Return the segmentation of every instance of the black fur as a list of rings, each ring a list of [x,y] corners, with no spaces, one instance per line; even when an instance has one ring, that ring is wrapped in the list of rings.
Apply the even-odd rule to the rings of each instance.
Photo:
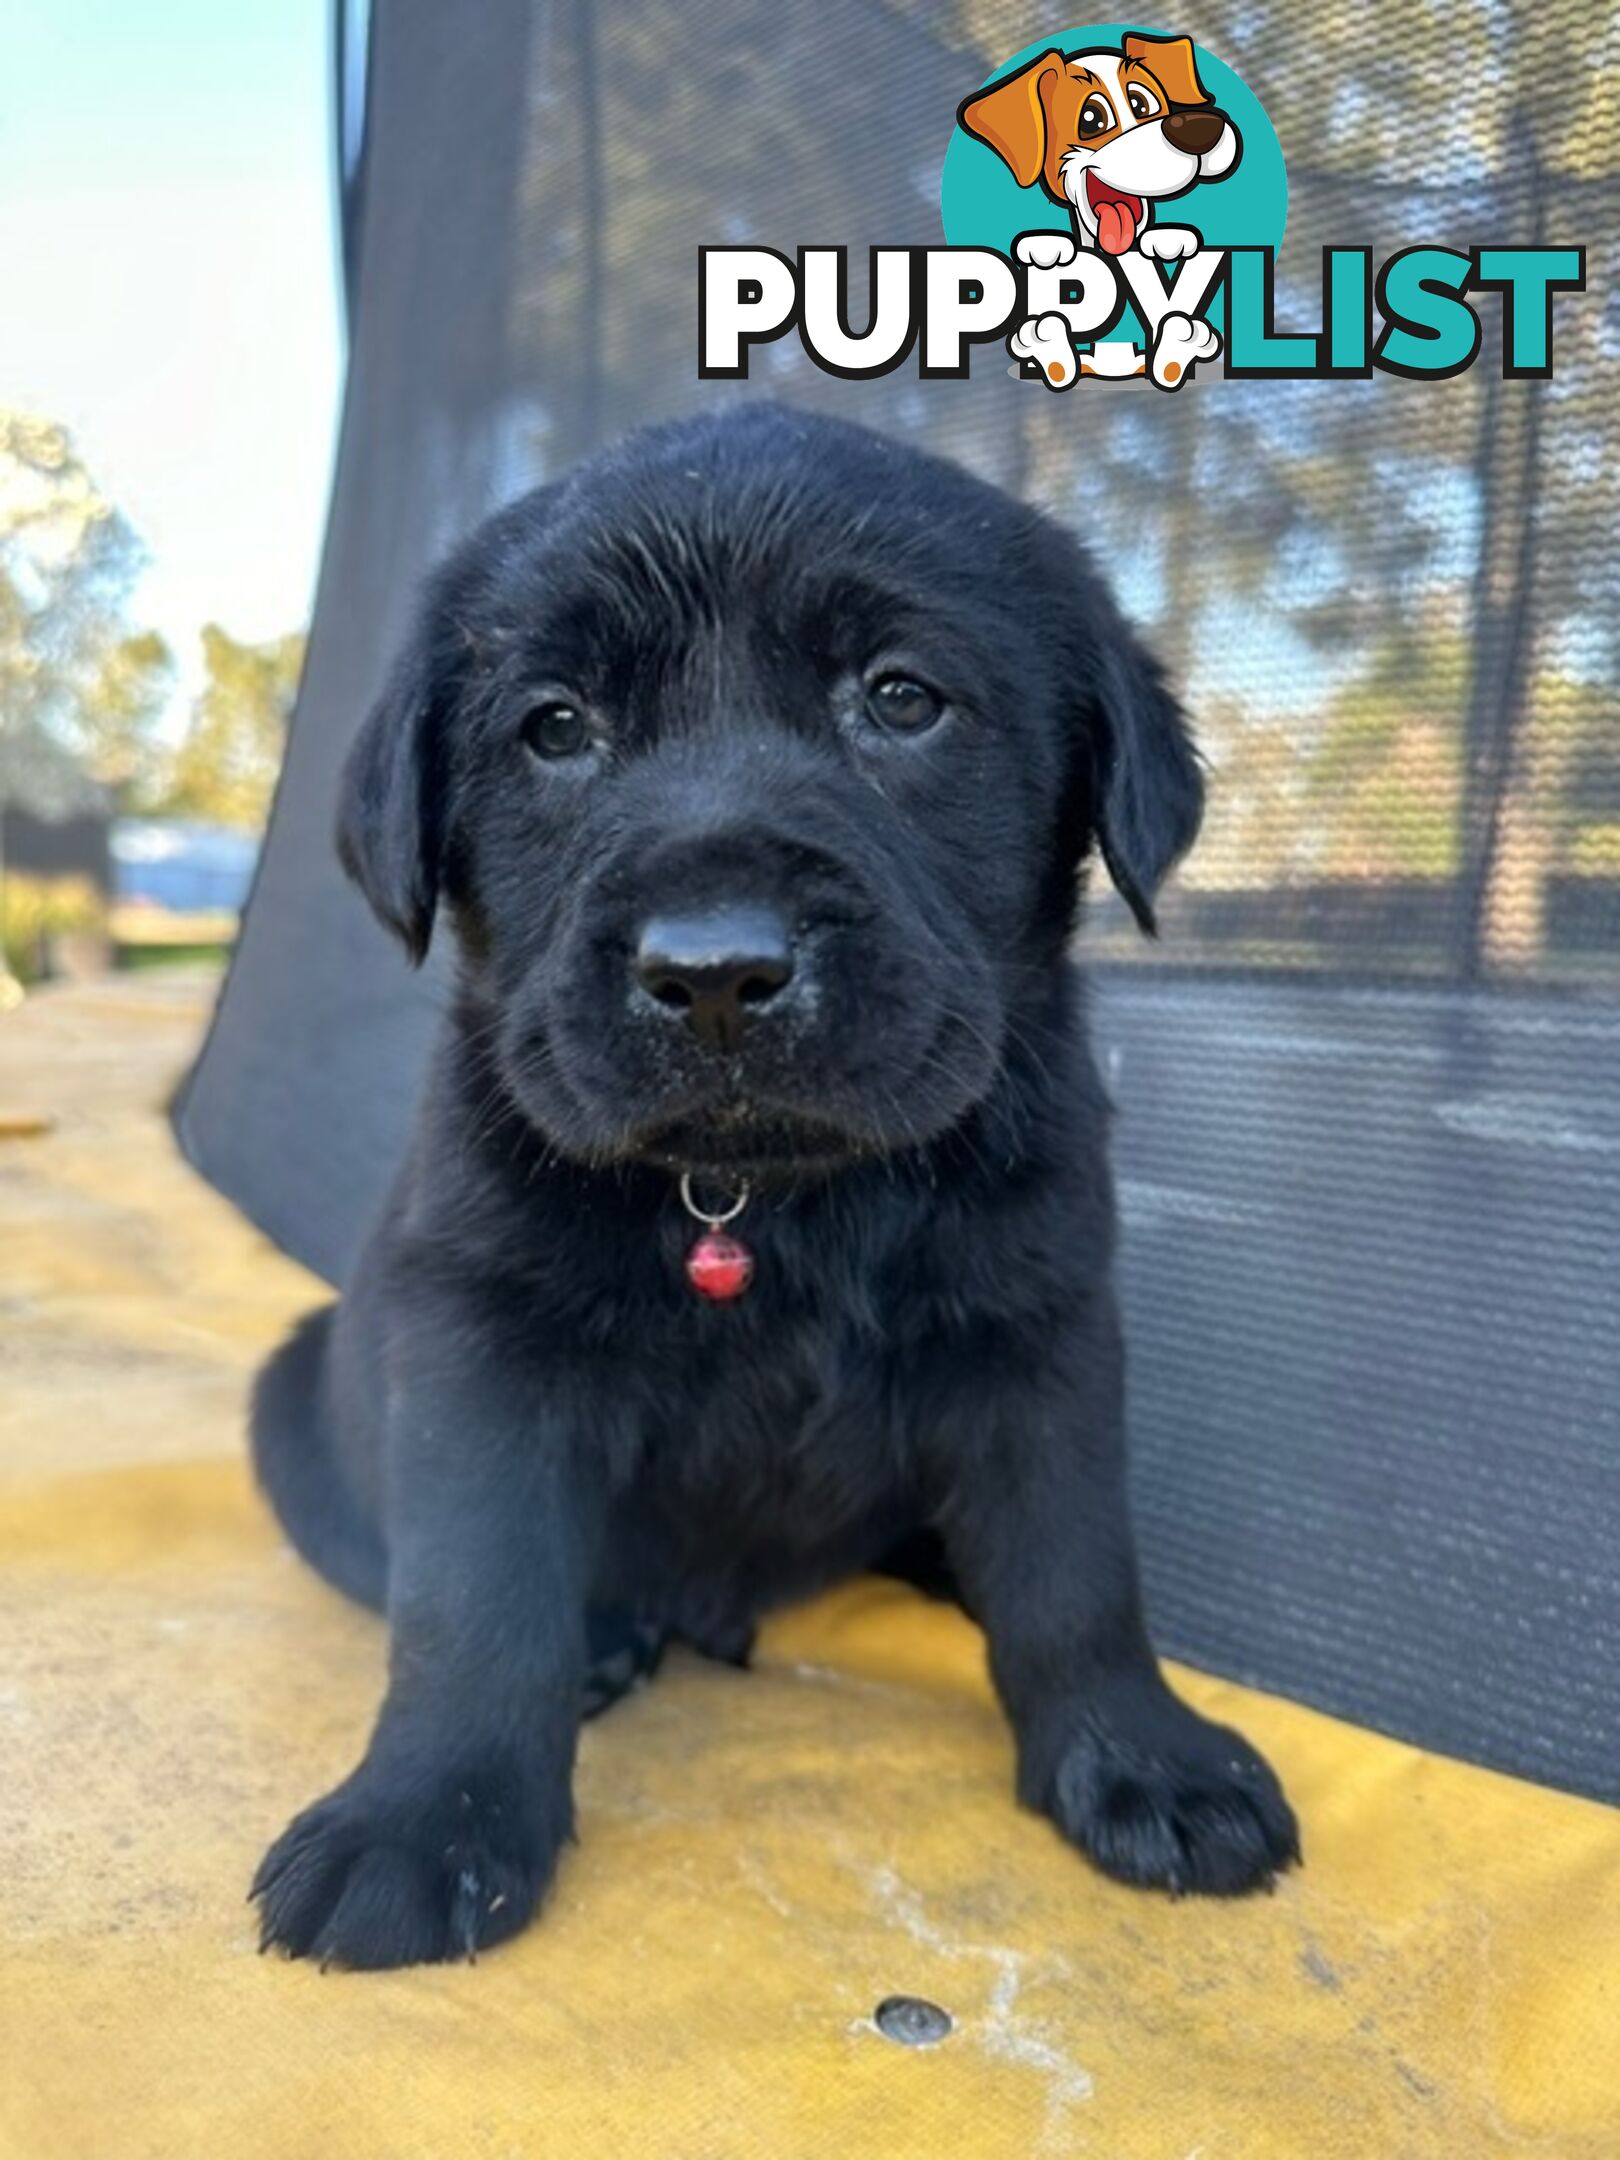
[[[1200,774],[1180,713],[1068,534],[955,468],[850,427],[759,407],[645,434],[492,519],[432,582],[410,645],[349,760],[339,826],[344,863],[417,959],[446,909],[459,942],[458,988],[398,1185],[340,1307],[298,1332],[261,1381],[255,1422],[259,1472],[295,1543],[335,1582],[388,1608],[392,1650],[388,1696],[360,1769],[272,1847],[256,1882],[266,1943],[356,1966],[468,1953],[521,1927],[544,1892],[571,1824],[570,1775],[580,1714],[651,1668],[669,1636],[740,1661],[761,1613],[883,1559],[941,1551],[988,1644],[1018,1744],[1020,1794],[1124,1881],[1226,1894],[1264,1884],[1297,1854],[1294,1820],[1271,1772],[1239,1737],[1196,1718],[1164,1686],[1144,1632],[1129,1528],[1105,1099],[1087,1048],[1081,985],[1066,960],[1084,859],[1095,841],[1145,927],[1156,886],[1197,829]],[[633,982],[629,958],[650,912],[769,903],[794,925],[800,973],[727,1053]],[[736,1304],[705,1305],[682,1275],[695,1228],[676,1195],[683,1168],[722,1195],[746,1175],[756,1283]],[[925,733],[884,732],[865,704],[871,677],[898,671],[939,693],[944,715]],[[562,761],[535,755],[524,718],[561,697],[590,714],[595,747]]]

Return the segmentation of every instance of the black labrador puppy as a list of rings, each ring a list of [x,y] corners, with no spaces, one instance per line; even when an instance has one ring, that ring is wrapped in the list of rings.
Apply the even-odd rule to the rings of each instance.
[[[904,1551],[913,1567],[935,1553],[981,1624],[1018,1745],[1018,1792],[1113,1877],[1177,1891],[1246,1892],[1298,1857],[1294,1818],[1270,1769],[1241,1738],[1194,1715],[1162,1680],[1143,1624],[1129,1518],[1107,1115],[1068,948],[1092,843],[1146,930],[1156,886],[1198,828],[1201,773],[1179,709],[1067,531],[953,466],[854,427],[761,405],[644,433],[492,517],[430,582],[410,643],[348,761],[338,827],[344,865],[417,962],[442,906],[459,946],[455,990],[406,1162],[345,1297],[294,1334],[262,1375],[255,1407],[256,1465],[291,1539],[324,1575],[390,1618],[390,1684],[363,1762],[273,1845],[256,1878],[265,1943],[358,1968],[468,1955],[525,1925],[572,1829],[570,1779],[580,1718],[652,1664],[667,1638],[741,1662],[761,1613]]]

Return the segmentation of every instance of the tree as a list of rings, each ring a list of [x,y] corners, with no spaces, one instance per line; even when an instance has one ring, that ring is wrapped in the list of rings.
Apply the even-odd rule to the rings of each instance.
[[[64,428],[42,417],[0,408],[0,801],[12,801],[50,818],[98,801],[138,793],[154,756],[153,731],[168,696],[173,662],[160,636],[132,629],[126,607],[144,552],[130,526],[93,481]]]
[[[305,643],[303,632],[291,632],[260,644],[240,641],[212,622],[201,631],[208,679],[195,703],[188,732],[173,755],[158,807],[164,812],[255,830],[263,826],[283,756],[286,734],[302,666]]]
[[[126,633],[102,652],[74,720],[80,764],[92,780],[108,791],[117,810],[139,811],[148,807],[157,782],[162,753],[154,732],[173,694],[174,662],[165,640],[153,630]]]

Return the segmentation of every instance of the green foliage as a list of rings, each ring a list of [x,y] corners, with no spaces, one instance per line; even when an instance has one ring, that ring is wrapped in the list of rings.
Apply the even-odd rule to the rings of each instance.
[[[38,975],[45,942],[51,936],[104,929],[107,915],[101,897],[89,879],[69,877],[39,878],[15,872],[6,877],[0,900],[0,977],[8,970],[18,981],[31,982]]]
[[[1424,639],[1398,634],[1374,650],[1370,667],[1341,691],[1328,708],[1324,726],[1306,762],[1302,810],[1308,825],[1322,836],[1321,868],[1328,878],[1436,879],[1452,877],[1458,866],[1457,825],[1461,780],[1461,745],[1451,719],[1468,678],[1470,657],[1457,635],[1436,633]]]
[[[138,792],[150,751],[153,729],[170,691],[173,664],[166,646],[154,632],[134,632],[126,617],[129,594],[145,557],[132,530],[90,477],[63,427],[37,416],[0,407],[0,796],[48,818]]]
[[[264,824],[284,751],[286,731],[301,674],[305,644],[302,632],[255,644],[238,641],[217,624],[208,624],[202,634],[208,679],[194,706],[189,731],[170,761],[158,807],[165,812],[259,831]]]
[[[251,645],[211,623],[202,632],[206,679],[180,743],[165,742],[161,725],[174,690],[174,658],[160,634],[131,624],[127,606],[145,554],[131,528],[93,481],[64,428],[39,416],[0,408],[0,797],[48,819],[93,807],[152,815],[183,815],[257,830],[264,823],[304,653],[302,632]]]

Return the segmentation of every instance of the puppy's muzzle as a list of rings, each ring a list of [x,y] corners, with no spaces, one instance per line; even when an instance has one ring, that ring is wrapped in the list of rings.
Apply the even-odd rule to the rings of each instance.
[[[1212,151],[1218,143],[1227,123],[1225,115],[1211,107],[1196,110],[1174,111],[1165,116],[1161,123],[1164,134],[1173,147],[1191,156],[1200,157]]]
[[[632,958],[633,995],[643,998],[671,1025],[687,1027],[706,1050],[731,1056],[740,1048],[747,1030],[769,1008],[780,1006],[799,970],[790,926],[778,911],[766,905],[736,904],[701,913],[655,916],[642,927]]]

